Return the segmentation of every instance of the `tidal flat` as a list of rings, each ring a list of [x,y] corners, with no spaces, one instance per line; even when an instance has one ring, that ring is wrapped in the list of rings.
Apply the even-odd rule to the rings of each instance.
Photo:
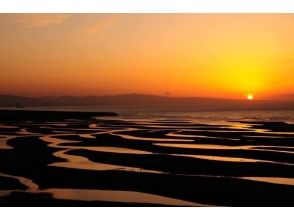
[[[100,112],[60,112],[52,111],[0,110],[0,206],[294,206],[294,125],[283,121],[240,120],[228,121],[200,122],[192,118],[124,117],[114,113]]]

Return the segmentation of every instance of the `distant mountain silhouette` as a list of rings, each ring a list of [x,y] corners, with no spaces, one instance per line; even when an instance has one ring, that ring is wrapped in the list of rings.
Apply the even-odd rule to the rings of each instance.
[[[284,94],[273,97],[273,99],[280,100],[288,100],[292,101],[290,100],[294,101],[294,93],[287,93],[289,94]]]
[[[294,109],[294,100],[256,100],[252,101],[244,100],[224,99],[210,98],[190,97],[184,98],[160,96],[139,94],[121,94],[123,95],[103,96],[92,96],[78,97],[74,96],[44,97],[25,97],[9,95],[0,95],[0,107],[15,107],[15,103],[19,103],[25,107],[34,106],[83,106],[106,105],[153,105],[182,106],[192,106],[196,110],[224,110],[269,109]]]

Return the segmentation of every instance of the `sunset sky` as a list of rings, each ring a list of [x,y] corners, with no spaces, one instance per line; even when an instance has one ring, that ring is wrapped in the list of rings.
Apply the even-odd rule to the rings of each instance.
[[[183,97],[192,96],[230,98],[244,99],[248,94],[252,94],[258,99],[266,99],[276,97],[284,99],[294,94],[294,14],[0,14],[0,21],[0,94],[7,94],[31,96],[88,95],[109,95],[129,93],[137,93]]]

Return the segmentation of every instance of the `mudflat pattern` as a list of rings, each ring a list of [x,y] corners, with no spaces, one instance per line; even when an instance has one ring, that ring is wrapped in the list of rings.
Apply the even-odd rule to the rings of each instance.
[[[100,117],[90,120],[65,119],[54,121],[42,120],[3,122],[0,127],[0,206],[37,205],[58,205],[121,206],[160,205],[201,206],[294,206],[294,125],[283,122],[237,121],[200,122],[192,119],[147,118]]]

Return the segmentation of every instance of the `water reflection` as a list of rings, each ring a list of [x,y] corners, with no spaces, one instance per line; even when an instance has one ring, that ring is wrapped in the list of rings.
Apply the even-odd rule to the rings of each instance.
[[[279,184],[290,185],[294,186],[294,178],[289,178],[273,177],[242,177],[242,179],[244,179],[256,181],[271,183],[275,184]]]
[[[67,150],[62,150],[64,151],[59,151],[54,153],[54,156],[65,159],[68,161],[66,162],[60,162],[49,164],[49,166],[54,166],[68,168],[75,169],[94,170],[98,171],[117,170],[121,170],[135,172],[156,173],[161,173],[161,172],[154,170],[148,170],[135,167],[123,166],[107,164],[103,163],[93,162],[88,159],[85,157],[73,155],[66,154]]]
[[[18,131],[17,134],[26,135],[37,135],[41,133],[34,133],[27,130],[29,129],[25,128],[21,128],[23,129],[20,129],[19,133]]]
[[[49,164],[45,169],[54,170],[59,167],[68,168],[75,173],[74,169],[85,170],[94,170],[97,175],[106,173],[110,176],[115,173],[122,175],[133,172],[142,173],[142,175],[131,173],[143,177],[147,173],[156,173],[156,175],[151,175],[155,182],[161,178],[174,178],[181,181],[188,177],[209,177],[213,181],[217,178],[224,178],[228,181],[238,178],[247,183],[244,179],[248,180],[265,182],[275,184],[281,184],[294,186],[293,178],[263,177],[264,173],[257,171],[251,174],[255,177],[247,177],[241,169],[237,177],[210,175],[209,171],[203,172],[202,176],[198,174],[196,169],[188,175],[172,173],[165,173],[154,170],[140,169],[138,164],[127,166],[120,166],[121,160],[109,160],[109,164],[99,162],[99,155],[96,162],[90,160],[85,156],[75,155],[70,154],[72,150],[81,149],[89,151],[92,155],[96,152],[109,152],[125,158],[134,158],[141,163],[137,158],[146,158],[147,162],[152,161],[151,152],[181,152],[182,154],[164,154],[174,156],[168,158],[172,164],[174,159],[179,160],[175,157],[186,157],[207,160],[205,163],[213,165],[219,164],[221,170],[223,165],[233,166],[237,163],[245,163],[241,165],[253,167],[264,165],[256,162],[273,163],[269,166],[280,168],[275,164],[292,165],[294,164],[275,162],[275,153],[285,153],[277,156],[278,160],[283,161],[283,154],[287,157],[284,161],[289,161],[294,153],[294,147],[289,146],[281,141],[281,146],[271,146],[274,142],[267,141],[272,139],[276,141],[285,137],[292,137],[293,132],[276,132],[265,129],[253,128],[252,124],[236,122],[210,122],[206,124],[197,124],[198,120],[193,119],[177,120],[154,118],[146,119],[121,119],[112,120],[106,119],[99,119],[95,122],[75,121],[57,121],[45,123],[23,122],[16,126],[0,125],[3,132],[0,136],[0,149],[13,149],[11,154],[20,152],[15,144],[15,149],[5,143],[12,138],[19,137],[25,138],[36,137],[47,143],[48,147],[53,148],[55,157],[65,160],[64,162],[57,162]],[[73,189],[52,189],[40,190],[38,185],[31,180],[23,177],[4,174],[0,174],[7,177],[14,178],[27,187],[26,192],[50,192],[55,198],[62,199],[93,201],[108,201],[173,205],[197,206],[201,204],[140,192],[128,191]],[[262,145],[230,146],[226,145],[224,139],[235,141],[230,143],[243,145],[238,137],[242,137],[259,140]],[[218,143],[216,144],[198,144],[199,137],[201,141],[207,139],[207,143]],[[7,195],[13,191],[1,190],[0,195]],[[31,142],[29,138],[24,146],[33,151],[30,147]],[[268,154],[264,154],[264,158],[271,160],[255,159],[267,151]],[[246,150],[246,155],[241,152],[231,153],[235,150]],[[59,187],[58,180],[54,180],[54,187]],[[104,172],[116,170],[127,171],[127,172]],[[218,152],[229,152],[228,154],[218,154]],[[112,139],[110,135],[120,137]],[[8,135],[14,132],[17,136]],[[248,145],[255,142],[244,142]],[[151,169],[162,169],[158,166]],[[187,149],[201,149],[193,151]],[[270,143],[266,147],[264,143]],[[222,156],[220,155],[234,155],[232,156]],[[219,161],[218,164],[211,161]],[[182,148],[176,150],[171,148]],[[142,142],[142,149],[139,148]],[[274,143],[278,145],[279,141]],[[105,185],[104,189],[109,186]]]
[[[97,147],[82,147],[78,149],[85,149],[94,151],[107,152],[127,154],[140,154],[144,155],[148,154],[152,154],[151,152],[142,150],[137,150],[126,148],[114,147],[104,146],[101,146]],[[76,148],[75,146],[74,148]]]
[[[63,189],[53,188],[41,190],[38,185],[31,180],[24,177],[17,176],[0,173],[0,176],[12,178],[18,180],[19,182],[27,187],[26,192],[37,193],[48,193],[52,194],[53,198],[58,199],[74,200],[93,201],[113,202],[132,203],[154,204],[174,206],[208,206],[201,204],[187,201],[166,197],[153,194],[139,192],[129,191],[100,190],[73,189]],[[0,190],[0,196],[6,196],[13,192],[22,192],[22,190]]]
[[[5,136],[3,135],[1,136],[0,137],[0,149],[13,149],[13,147],[12,147],[8,145],[7,146],[7,141],[10,139],[14,138],[16,136],[9,136],[5,135]]]
[[[228,162],[251,162],[249,163],[258,162],[271,162],[273,161],[256,160],[257,159],[243,158],[234,157],[216,156],[200,155],[182,154],[173,154],[171,155],[178,156],[182,156],[194,158],[201,159],[212,160]]]
[[[175,132],[171,132],[171,133],[166,134],[166,136],[175,137],[193,138],[201,138],[216,139],[234,140],[235,140],[239,141],[240,139],[231,138],[223,137],[219,137],[209,136],[209,134],[207,135],[196,135],[180,134]]]
[[[172,206],[205,206],[202,204],[197,203],[176,199],[170,198],[153,194],[144,193],[140,192],[129,191],[99,190],[94,190],[72,189],[47,189],[42,192],[47,192],[52,193],[54,198],[59,199],[79,200],[90,201],[99,201],[118,202],[137,203],[154,204],[158,204]]]
[[[153,143],[153,145],[157,146],[168,147],[183,148],[200,149],[227,149],[231,150],[238,149],[249,149],[253,147],[251,146],[227,146],[221,145],[203,144],[191,144],[173,143]]]
[[[170,142],[193,142],[193,140],[185,139],[177,139],[161,138],[156,138],[140,137],[130,135],[118,134],[112,134],[115,135],[119,136],[125,139],[132,140],[138,140],[153,141]]]
[[[31,180],[27,178],[19,176],[12,175],[8,174],[0,173],[0,176],[15,179],[25,186],[26,186],[28,191],[33,192],[37,191],[39,188],[39,186]]]

